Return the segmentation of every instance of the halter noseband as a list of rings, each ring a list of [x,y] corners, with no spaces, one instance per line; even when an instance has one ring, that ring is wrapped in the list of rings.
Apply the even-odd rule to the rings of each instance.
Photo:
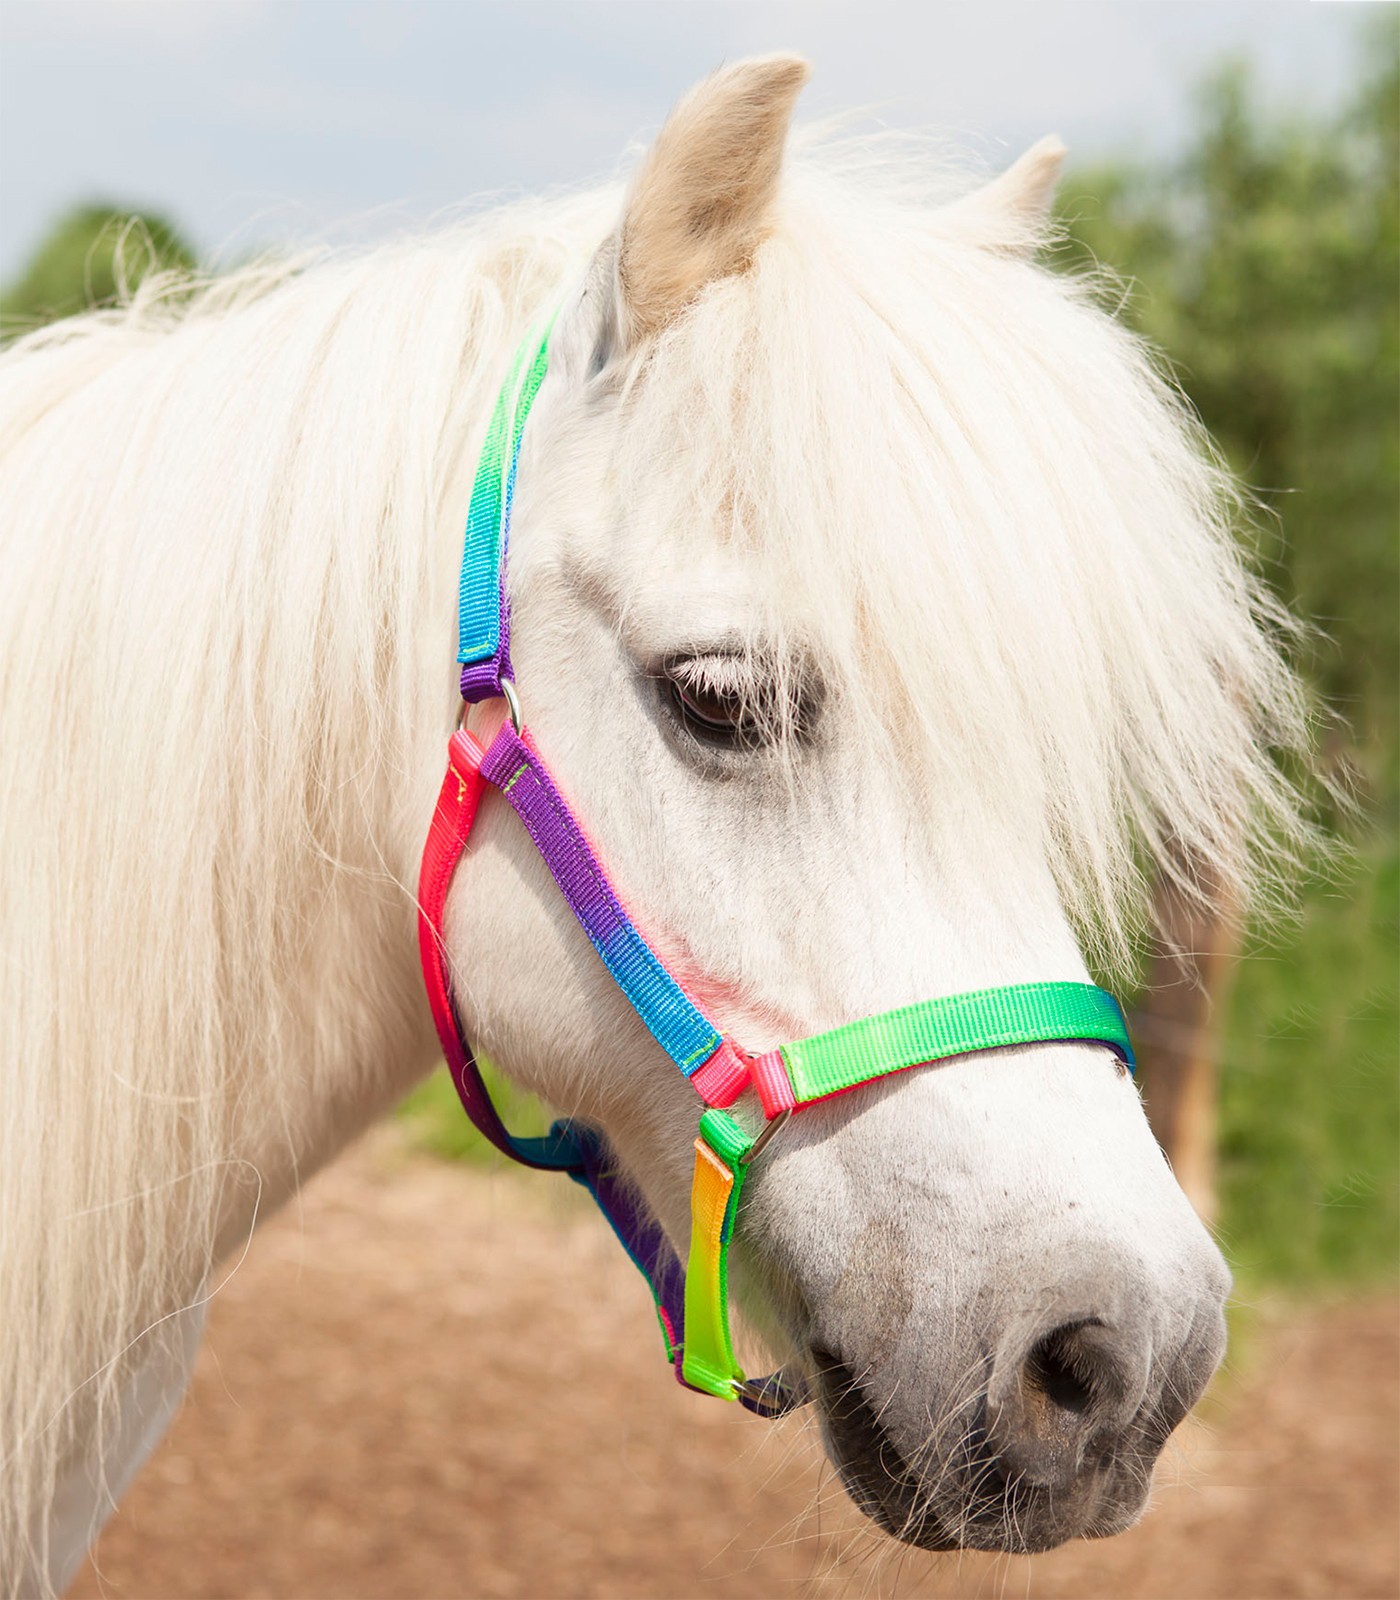
[[[728,1037],[700,1010],[633,923],[521,720],[510,667],[510,614],[505,582],[505,558],[521,439],[529,410],[546,372],[549,330],[522,345],[495,404],[475,477],[468,518],[459,597],[461,688],[465,703],[503,698],[510,714],[486,745],[462,727],[450,739],[447,772],[425,844],[420,881],[420,954],[428,996],[448,1066],[465,1110],[480,1132],[504,1155],[527,1166],[564,1172],[587,1187],[652,1290],[669,1357],[683,1385],[741,1403],[761,1415],[778,1416],[807,1398],[800,1381],[783,1373],[747,1380],[734,1358],[728,1315],[728,1254],[747,1168],[796,1110],[898,1071],[973,1052],[1040,1041],[1105,1044],[1131,1071],[1133,1056],[1121,1007],[1107,991],[1079,982],[1020,983],[935,999],[874,1016],[753,1056]],[[689,1257],[684,1267],[661,1226],[620,1172],[600,1129],[571,1120],[556,1122],[544,1138],[513,1137],[500,1120],[456,1013],[442,930],[447,892],[489,782],[519,817],[580,924],[628,1002],[704,1103],[696,1141]],[[752,1086],[766,1119],[758,1135],[749,1135],[728,1109]]]

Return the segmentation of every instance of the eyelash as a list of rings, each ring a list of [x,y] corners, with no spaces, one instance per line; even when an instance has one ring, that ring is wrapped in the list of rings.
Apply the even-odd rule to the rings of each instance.
[[[765,742],[766,726],[771,720],[751,692],[734,658],[716,655],[677,659],[664,665],[661,676],[669,710],[690,736],[712,747],[752,749]]]
[[[721,753],[750,754],[787,741],[807,742],[814,734],[825,696],[821,680],[811,673],[785,675],[765,670],[746,657],[718,650],[708,654],[671,656],[654,673],[664,713],[677,731],[696,744]]]

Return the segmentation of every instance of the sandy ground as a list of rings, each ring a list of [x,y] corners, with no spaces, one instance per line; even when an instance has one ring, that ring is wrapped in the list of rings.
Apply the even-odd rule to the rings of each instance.
[[[1030,1560],[922,1556],[875,1536],[843,1499],[802,1420],[769,1425],[674,1387],[661,1361],[644,1289],[595,1217],[546,1179],[495,1177],[404,1158],[392,1134],[382,1134],[312,1183],[299,1206],[270,1223],[218,1297],[191,1397],[70,1593],[74,1599],[368,1600],[372,1597],[605,1597],[609,1600],[973,1596],[1201,1600],[1391,1600],[1400,1595],[1400,1336],[1392,1300],[1256,1319],[1245,1360],[1169,1450],[1149,1518],[1126,1536]]]

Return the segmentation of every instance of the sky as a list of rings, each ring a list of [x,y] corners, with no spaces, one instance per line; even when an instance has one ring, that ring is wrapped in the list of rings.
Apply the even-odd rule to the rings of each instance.
[[[259,246],[313,236],[373,237],[482,196],[571,184],[616,171],[625,151],[655,130],[678,95],[724,60],[769,49],[799,49],[815,67],[799,113],[816,116],[866,107],[884,125],[925,130],[965,143],[992,168],[1052,130],[1069,141],[1072,160],[1173,152],[1187,136],[1194,88],[1212,65],[1233,52],[1254,64],[1262,92],[1275,104],[1325,107],[1339,100],[1355,72],[1361,5],[1300,0],[561,0],[0,0],[0,282],[16,274],[56,215],[89,198],[160,211],[173,219],[208,259],[233,259]]]

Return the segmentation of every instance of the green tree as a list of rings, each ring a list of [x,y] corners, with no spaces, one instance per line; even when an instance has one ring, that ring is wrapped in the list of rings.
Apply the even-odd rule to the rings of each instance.
[[[1359,35],[1363,64],[1352,102],[1336,116],[1266,113],[1245,70],[1232,65],[1204,87],[1199,135],[1180,161],[1164,169],[1113,168],[1083,176],[1064,195],[1068,270],[1103,266],[1125,279],[1125,314],[1171,361],[1179,382],[1233,467],[1261,501],[1262,569],[1283,600],[1319,628],[1319,641],[1303,664],[1324,698],[1345,719],[1328,752],[1358,777],[1367,823],[1351,833],[1357,859],[1346,881],[1309,885],[1289,949],[1254,938],[1241,962],[1222,1027],[1220,1111],[1221,1234],[1247,1278],[1310,1284],[1394,1274],[1400,1197],[1400,1105],[1394,1072],[1400,1011],[1397,695],[1400,685],[1400,17],[1391,11]]]
[[[1182,161],[1162,171],[1113,170],[1081,178],[1065,196],[1070,268],[1101,262],[1131,280],[1126,315],[1169,357],[1187,394],[1233,466],[1271,514],[1263,520],[1265,573],[1285,601],[1319,626],[1323,638],[1308,666],[1323,695],[1350,723],[1376,800],[1394,809],[1397,690],[1400,686],[1400,538],[1400,382],[1400,19],[1389,14],[1360,36],[1367,62],[1359,92],[1339,116],[1269,117],[1259,108],[1246,71],[1234,65],[1209,82],[1202,96],[1202,131]]]
[[[7,334],[92,307],[115,302],[123,292],[134,289],[149,272],[173,269],[192,272],[196,264],[194,253],[171,222],[156,214],[130,212],[98,204],[79,205],[60,217],[40,244],[21,277],[0,295],[0,328]]]

